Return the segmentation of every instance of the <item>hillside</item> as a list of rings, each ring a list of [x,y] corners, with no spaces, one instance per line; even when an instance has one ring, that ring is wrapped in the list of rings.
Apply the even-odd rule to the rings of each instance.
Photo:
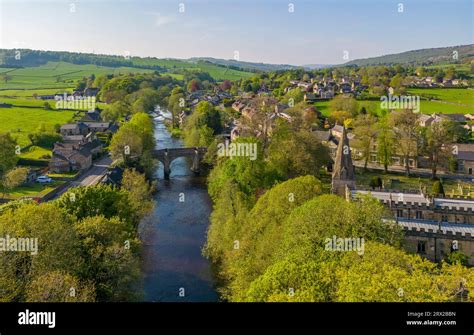
[[[435,65],[440,64],[453,63],[453,52],[458,51],[458,62],[462,63],[474,58],[474,44],[469,45],[458,46],[438,48],[434,48],[415,50],[394,54],[362,59],[357,59],[343,64],[340,66],[346,66],[355,65],[359,66],[378,65],[404,64],[423,65]]]
[[[108,73],[127,72],[137,72],[156,71],[176,76],[178,79],[188,71],[199,71],[209,73],[213,79],[219,81],[227,79],[234,80],[251,77],[252,73],[229,67],[204,61],[192,61],[176,59],[160,59],[152,57],[143,58],[141,57],[127,57],[115,55],[102,55],[82,53],[55,51],[44,51],[25,49],[14,50],[8,49],[0,49],[0,69],[0,73],[4,73],[10,69],[38,69],[49,64],[65,63],[73,66],[85,66],[92,67],[103,70]],[[18,50],[20,57],[16,57]]]
[[[248,71],[277,71],[281,70],[296,69],[300,67],[298,66],[287,64],[278,64],[258,63],[252,62],[240,61],[229,59],[221,59],[209,57],[193,57],[188,60],[194,62],[204,61],[215,64],[223,66],[234,67],[232,68]]]

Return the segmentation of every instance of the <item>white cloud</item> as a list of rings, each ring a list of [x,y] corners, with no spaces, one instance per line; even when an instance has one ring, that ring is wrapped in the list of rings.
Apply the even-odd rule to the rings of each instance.
[[[175,18],[172,16],[166,16],[159,13],[151,13],[154,17],[154,21],[155,25],[159,27],[162,26],[166,25],[175,21]]]

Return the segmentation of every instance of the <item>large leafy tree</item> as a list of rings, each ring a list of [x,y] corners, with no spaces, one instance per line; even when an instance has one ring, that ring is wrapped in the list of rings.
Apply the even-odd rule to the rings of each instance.
[[[293,132],[286,124],[282,124],[275,133],[268,149],[268,161],[283,178],[287,179],[303,175],[310,175],[319,176],[321,167],[328,164],[330,161],[329,153],[326,147],[310,132],[304,131]]]
[[[378,131],[376,142],[377,144],[377,158],[379,162],[383,164],[385,172],[388,172],[388,166],[392,164],[392,158],[396,150],[395,147],[396,142],[394,133],[388,122],[387,116],[380,119],[377,127]]]
[[[414,159],[418,152],[419,135],[417,119],[419,115],[410,110],[403,110],[398,112],[392,112],[389,117],[390,126],[391,126],[395,134],[397,148],[403,159],[407,177],[410,173],[410,165],[409,163],[410,159]]]
[[[71,274],[78,273],[83,263],[80,255],[78,241],[74,228],[74,217],[51,203],[38,205],[34,204],[26,204],[6,210],[0,217],[0,236],[14,238],[30,238],[30,251],[8,251],[0,253],[0,300],[5,301],[22,301],[26,299],[26,288],[34,279],[51,271],[64,271]],[[34,239],[37,239],[37,254],[34,250]]]
[[[18,156],[16,153],[16,142],[9,133],[2,133],[0,136],[0,177],[4,175],[7,171],[13,168],[16,164],[18,160]]]
[[[376,121],[377,121],[375,117],[369,114],[362,114],[357,117],[354,123],[354,131],[355,139],[353,142],[353,146],[361,153],[361,157],[364,161],[364,169],[367,170],[367,166],[370,158],[373,151],[373,147],[375,140],[377,136]]]
[[[185,129],[184,130],[185,142],[190,146],[209,146],[213,139],[213,135],[220,133],[222,129],[222,124],[220,112],[207,101],[201,101],[196,107],[194,112],[189,117],[186,121]]]
[[[93,187],[79,187],[71,188],[56,201],[58,207],[63,208],[69,213],[80,219],[92,216],[101,215],[107,218],[118,217],[130,225],[128,229],[130,232],[133,225],[138,224],[139,218],[130,204],[129,197],[126,191],[117,189],[107,185],[101,185]]]
[[[97,301],[121,301],[134,300],[140,297],[139,285],[140,281],[139,242],[138,238],[128,231],[128,223],[117,217],[109,218],[102,216],[85,217],[81,222],[76,225],[76,230],[80,240],[81,254],[85,261],[84,265],[81,270],[81,276],[88,280],[95,281]]]

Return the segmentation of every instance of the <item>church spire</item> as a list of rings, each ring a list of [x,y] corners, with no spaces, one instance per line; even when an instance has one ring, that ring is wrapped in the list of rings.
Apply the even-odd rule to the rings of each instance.
[[[354,167],[352,163],[351,152],[348,139],[346,130],[344,126],[342,126],[342,132],[341,137],[339,141],[336,153],[335,161],[333,166],[332,185],[332,193],[339,194],[337,195],[345,196],[346,190],[346,186],[350,189],[355,189],[355,178]]]

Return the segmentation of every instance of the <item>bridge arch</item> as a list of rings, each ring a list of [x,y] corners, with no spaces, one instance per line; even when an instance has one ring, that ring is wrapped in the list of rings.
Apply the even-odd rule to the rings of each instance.
[[[191,172],[192,171],[197,174],[200,172],[200,163],[204,155],[207,151],[207,147],[194,147],[190,148],[169,148],[156,150],[152,150],[151,153],[152,157],[158,160],[163,164],[164,170],[164,178],[168,180],[171,173],[171,164],[174,159],[181,157],[190,157],[192,160]]]

